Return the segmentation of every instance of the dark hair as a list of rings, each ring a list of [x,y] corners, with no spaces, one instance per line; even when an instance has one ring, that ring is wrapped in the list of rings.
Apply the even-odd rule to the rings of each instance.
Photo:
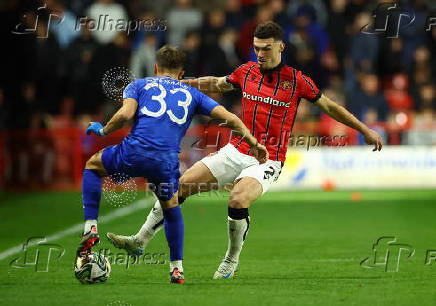
[[[156,62],[159,67],[163,69],[174,70],[180,70],[183,68],[186,58],[185,53],[178,48],[173,46],[165,45],[157,51],[156,58]]]
[[[284,34],[283,30],[280,25],[272,21],[268,21],[266,22],[258,25],[253,36],[261,39],[274,38],[274,40],[283,40],[284,36]]]

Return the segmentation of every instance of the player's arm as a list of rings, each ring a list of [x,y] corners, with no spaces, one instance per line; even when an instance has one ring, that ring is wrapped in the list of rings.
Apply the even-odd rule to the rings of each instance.
[[[182,82],[192,87],[196,88],[206,94],[211,93],[221,93],[233,90],[234,86],[226,80],[226,76],[222,77],[206,76],[202,77],[193,79],[186,79],[182,80]]]
[[[211,110],[210,117],[215,119],[224,120],[226,126],[230,128],[235,131],[243,137],[250,146],[252,154],[258,159],[260,163],[266,162],[269,158],[269,154],[265,146],[259,144],[256,138],[252,135],[251,135],[250,131],[238,117],[234,114],[228,111],[222,106],[217,106]]]
[[[98,122],[91,122],[86,132],[89,136],[92,132],[100,136],[104,136],[123,127],[126,122],[132,119],[136,112],[138,105],[137,101],[131,98],[123,99],[123,106],[118,110],[104,127]]]
[[[342,123],[360,132],[364,136],[365,142],[369,145],[375,145],[373,151],[380,151],[382,147],[382,139],[378,133],[368,128],[365,124],[360,121],[352,114],[343,107],[334,102],[330,99],[324,95],[321,96],[314,104],[318,107],[324,112],[337,121]]]

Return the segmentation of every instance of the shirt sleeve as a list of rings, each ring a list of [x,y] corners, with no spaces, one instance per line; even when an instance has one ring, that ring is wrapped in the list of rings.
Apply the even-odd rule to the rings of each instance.
[[[197,113],[204,115],[210,116],[211,111],[217,106],[221,105],[206,95],[201,92],[197,91],[198,102],[197,105]]]
[[[313,103],[317,101],[321,96],[321,92],[310,77],[306,76],[300,72],[299,73],[299,79],[298,77],[299,85],[300,97],[304,98],[308,100]]]
[[[136,100],[137,102],[138,100],[138,94],[137,85],[136,81],[133,81],[126,86],[123,92],[123,99],[131,98]]]
[[[242,87],[241,84],[243,80],[245,73],[245,68],[246,64],[243,64],[236,69],[229,75],[226,76],[226,79],[227,83],[231,84],[235,87],[237,88],[241,88]]]

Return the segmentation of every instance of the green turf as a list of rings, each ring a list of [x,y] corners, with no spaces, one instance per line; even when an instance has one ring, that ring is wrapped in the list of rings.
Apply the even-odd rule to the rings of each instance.
[[[436,265],[424,265],[426,249],[436,249],[436,221],[435,191],[362,191],[360,201],[352,201],[351,198],[359,199],[359,195],[351,192],[325,192],[313,191],[281,193],[267,193],[250,208],[251,222],[250,231],[240,259],[240,271],[238,279],[217,281],[211,279],[227,247],[226,216],[226,197],[194,197],[188,200],[183,209],[185,221],[185,285],[172,285],[168,283],[168,265],[144,264],[131,265],[128,270],[123,264],[112,265],[112,275],[106,284],[89,286],[79,284],[73,275],[74,250],[79,240],[79,232],[53,242],[65,248],[65,255],[59,260],[50,263],[48,272],[36,272],[33,266],[21,270],[9,266],[9,261],[23,254],[17,254],[0,261],[0,304],[10,305],[201,305],[435,305]],[[81,221],[81,196],[77,193],[30,193],[26,194],[2,194],[0,200],[1,252],[24,242],[28,237],[49,235],[73,225]],[[360,266],[361,261],[372,254],[372,245],[380,236],[396,236],[397,242],[412,245],[416,252],[408,261],[403,255],[400,259],[398,272],[385,272],[381,269],[365,269]],[[127,234],[135,233],[145,218],[146,212],[141,211],[100,225],[99,230],[102,236],[108,231]],[[162,232],[149,245],[148,252],[169,254]],[[102,203],[102,216],[117,210]],[[114,253],[119,252],[104,239],[99,247],[108,248]]]

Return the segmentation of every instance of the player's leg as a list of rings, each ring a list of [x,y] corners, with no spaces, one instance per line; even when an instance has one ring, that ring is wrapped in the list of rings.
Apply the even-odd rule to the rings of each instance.
[[[217,152],[205,157],[200,161],[196,163],[184,173],[180,180],[179,195],[179,204],[182,204],[187,197],[196,193],[203,192],[222,187],[229,183],[233,183],[242,170],[247,167],[259,163],[253,158],[241,153],[230,144],[228,144]],[[156,202],[153,208],[149,214],[146,221],[136,236],[145,246],[163,226],[163,217],[159,202]]]
[[[130,236],[120,235],[109,232],[107,234],[107,238],[115,247],[126,250],[131,256],[139,256],[143,254],[145,248],[149,242],[164,226],[164,216],[160,201],[156,200],[154,206],[149,213],[144,224],[142,226],[136,235]],[[187,170],[180,179],[179,188],[179,194],[178,198],[179,204],[183,203],[184,199],[190,195],[195,193],[199,188],[202,191],[207,191],[206,186],[213,188],[217,187],[216,180],[207,167],[200,161]],[[181,193],[183,197],[180,196]]]
[[[186,170],[180,179],[178,200],[180,205],[184,202],[186,198],[201,191],[202,192],[218,188],[217,180],[213,175],[208,167],[200,160],[187,170]],[[135,236],[141,243],[144,248],[155,235],[159,231],[163,228],[163,213],[159,201],[156,201],[145,222]]]
[[[90,157],[86,164],[83,175],[82,188],[82,194],[84,214],[85,223],[82,240],[77,250],[77,254],[80,255],[90,251],[91,247],[99,243],[99,237],[97,229],[97,223],[101,194],[101,178],[108,175],[102,163],[102,156],[103,150]]]
[[[168,245],[170,249],[170,282],[184,284],[183,267],[182,263],[183,257],[184,223],[183,218],[178,200],[177,191],[170,200],[160,200],[160,204],[163,210],[165,233]]]
[[[248,209],[250,205],[262,195],[262,185],[255,179],[251,177],[242,177],[235,185],[230,195],[228,210],[228,219],[227,224],[229,241],[228,242],[228,248],[224,259],[218,268],[214,275],[214,279],[228,278],[232,278],[238,266],[239,258],[240,254],[250,226],[250,219]]]
[[[230,196],[228,211],[228,234],[229,240],[227,252],[223,260],[214,276],[215,279],[222,278],[232,278],[238,266],[240,254],[248,233],[250,222],[249,212],[248,209],[252,203],[268,190],[272,183],[277,180],[281,171],[281,162],[269,160],[264,164],[251,166],[243,170],[237,179],[237,182]]]

